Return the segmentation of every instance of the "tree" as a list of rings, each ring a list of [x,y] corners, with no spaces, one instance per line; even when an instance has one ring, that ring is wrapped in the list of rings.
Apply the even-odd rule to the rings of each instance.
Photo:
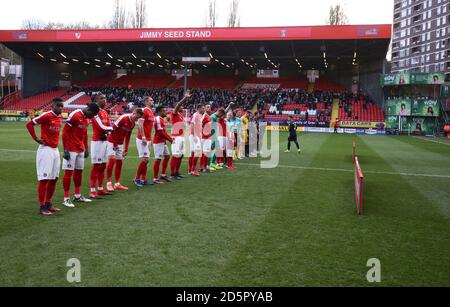
[[[24,30],[38,30],[46,28],[44,27],[46,26],[44,21],[40,19],[34,18],[30,18],[32,19],[27,19],[22,22],[22,27],[20,27]]]
[[[100,27],[97,25],[92,25],[85,21],[83,21],[67,24],[60,22],[55,22],[51,21],[46,23],[39,19],[27,19],[22,22],[22,29],[25,30],[72,30],[93,29],[97,29]]]
[[[216,27],[218,16],[216,0],[209,0],[207,15],[206,27]]]
[[[239,9],[239,0],[232,0],[230,4],[230,10],[228,20],[228,27],[239,27],[240,25]]]
[[[344,25],[348,23],[348,19],[346,14],[345,14],[343,6],[339,4],[335,5],[337,6],[330,6],[328,19],[326,20],[326,24],[331,25]]]
[[[112,18],[109,24],[109,28],[116,29],[121,29],[126,28],[128,23],[126,11],[125,7],[122,3],[121,0],[115,0],[114,5]]]
[[[146,0],[135,0],[135,10],[130,13],[130,22],[132,27],[135,28],[142,28],[146,27],[147,23],[147,13]]]

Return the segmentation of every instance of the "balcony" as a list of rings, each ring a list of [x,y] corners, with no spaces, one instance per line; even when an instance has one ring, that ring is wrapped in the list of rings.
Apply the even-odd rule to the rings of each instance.
[[[420,43],[421,39],[421,38],[420,36],[416,36],[412,38],[411,39],[411,44],[415,44]]]

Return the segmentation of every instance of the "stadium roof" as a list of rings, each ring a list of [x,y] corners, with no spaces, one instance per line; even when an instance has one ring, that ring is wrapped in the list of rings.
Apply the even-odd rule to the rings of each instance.
[[[327,63],[351,65],[355,57],[360,61],[382,59],[386,56],[391,37],[391,25],[345,25],[343,26],[309,26],[287,27],[239,28],[183,28],[100,30],[6,30],[0,31],[0,41],[20,55],[29,58],[40,58],[59,62],[75,60],[92,62],[96,60],[96,65],[125,66],[127,62],[129,66],[151,63],[169,68],[180,68],[181,58],[185,56],[213,56],[212,65],[229,68],[241,66],[255,68],[277,68],[286,65],[297,65],[302,68],[322,68]]]

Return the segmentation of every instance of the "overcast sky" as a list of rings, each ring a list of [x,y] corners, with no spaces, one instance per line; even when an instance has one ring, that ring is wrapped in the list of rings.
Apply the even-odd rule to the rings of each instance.
[[[276,26],[317,25],[324,24],[328,13],[329,6],[339,3],[343,4],[348,17],[351,24],[377,24],[392,23],[393,13],[393,0],[240,0],[240,8],[241,26]],[[46,22],[51,21],[69,23],[79,21],[86,21],[92,24],[102,25],[110,19],[112,11],[114,0],[0,0],[0,8],[2,12],[0,20],[0,29],[17,29],[21,27],[23,20],[33,18],[41,19]],[[209,0],[147,0],[148,22],[148,27],[200,27],[205,25],[206,13]],[[219,17],[218,26],[226,26],[227,13],[231,0],[217,0],[219,11]],[[121,0],[131,8],[135,0]]]

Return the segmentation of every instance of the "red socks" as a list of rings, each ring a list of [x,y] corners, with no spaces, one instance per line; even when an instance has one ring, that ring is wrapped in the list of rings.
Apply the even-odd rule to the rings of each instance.
[[[138,168],[135,179],[140,180],[140,179],[145,180],[147,171],[147,162],[143,161],[141,161],[138,167]]]
[[[193,170],[193,161],[194,157],[192,156],[191,155],[188,159],[188,173],[191,173]]]
[[[171,171],[171,175],[178,174],[179,174],[180,168],[182,161],[182,157],[172,157],[171,162],[170,160]]]
[[[171,173],[172,176],[176,174],[176,170],[178,162],[178,158],[177,158],[173,156],[172,157],[170,161],[170,165]]]
[[[180,174],[180,168],[182,163],[183,157],[179,157],[177,161],[176,169],[176,173],[179,174]]]
[[[233,165],[233,159],[234,158],[230,157],[225,158],[227,159],[227,165],[228,167],[232,167]]]
[[[208,161],[208,157],[204,154],[203,153],[200,161],[200,168],[202,169],[206,169],[207,167]]]
[[[123,161],[121,160],[116,160],[115,177],[115,183],[119,183],[120,181],[122,166]]]
[[[82,176],[82,170],[74,170],[73,178],[74,182],[75,189],[74,190],[74,195],[78,196],[81,195]]]
[[[46,191],[48,183],[49,180],[42,180],[38,182],[38,199],[40,206],[44,206],[45,204]]]
[[[169,163],[170,157],[166,156],[168,157],[164,157],[162,165],[162,174],[166,175],[167,167]]]
[[[190,171],[196,171],[197,165],[197,163],[199,159],[199,157],[195,156],[193,158],[192,166],[192,170]]]
[[[50,204],[52,203],[52,198],[54,194],[56,187],[56,183],[57,185],[58,178],[56,178],[56,179],[48,181],[45,194],[45,203]]]
[[[159,177],[159,169],[161,161],[162,160],[155,160],[154,163],[154,169],[153,167],[154,173],[154,179],[158,179]]]
[[[101,169],[101,164],[93,164],[92,169],[90,175],[90,187],[91,189],[95,189],[97,184],[99,172],[100,167]]]
[[[107,182],[111,182],[112,174],[116,161],[116,159],[114,158],[110,158],[107,165]]]
[[[99,190],[103,190],[103,186],[104,180],[105,171],[107,164],[105,163],[101,164],[100,163],[98,170],[98,188]]]
[[[64,171],[63,182],[64,198],[70,198],[70,187],[71,181],[74,171],[70,170],[66,170]]]

